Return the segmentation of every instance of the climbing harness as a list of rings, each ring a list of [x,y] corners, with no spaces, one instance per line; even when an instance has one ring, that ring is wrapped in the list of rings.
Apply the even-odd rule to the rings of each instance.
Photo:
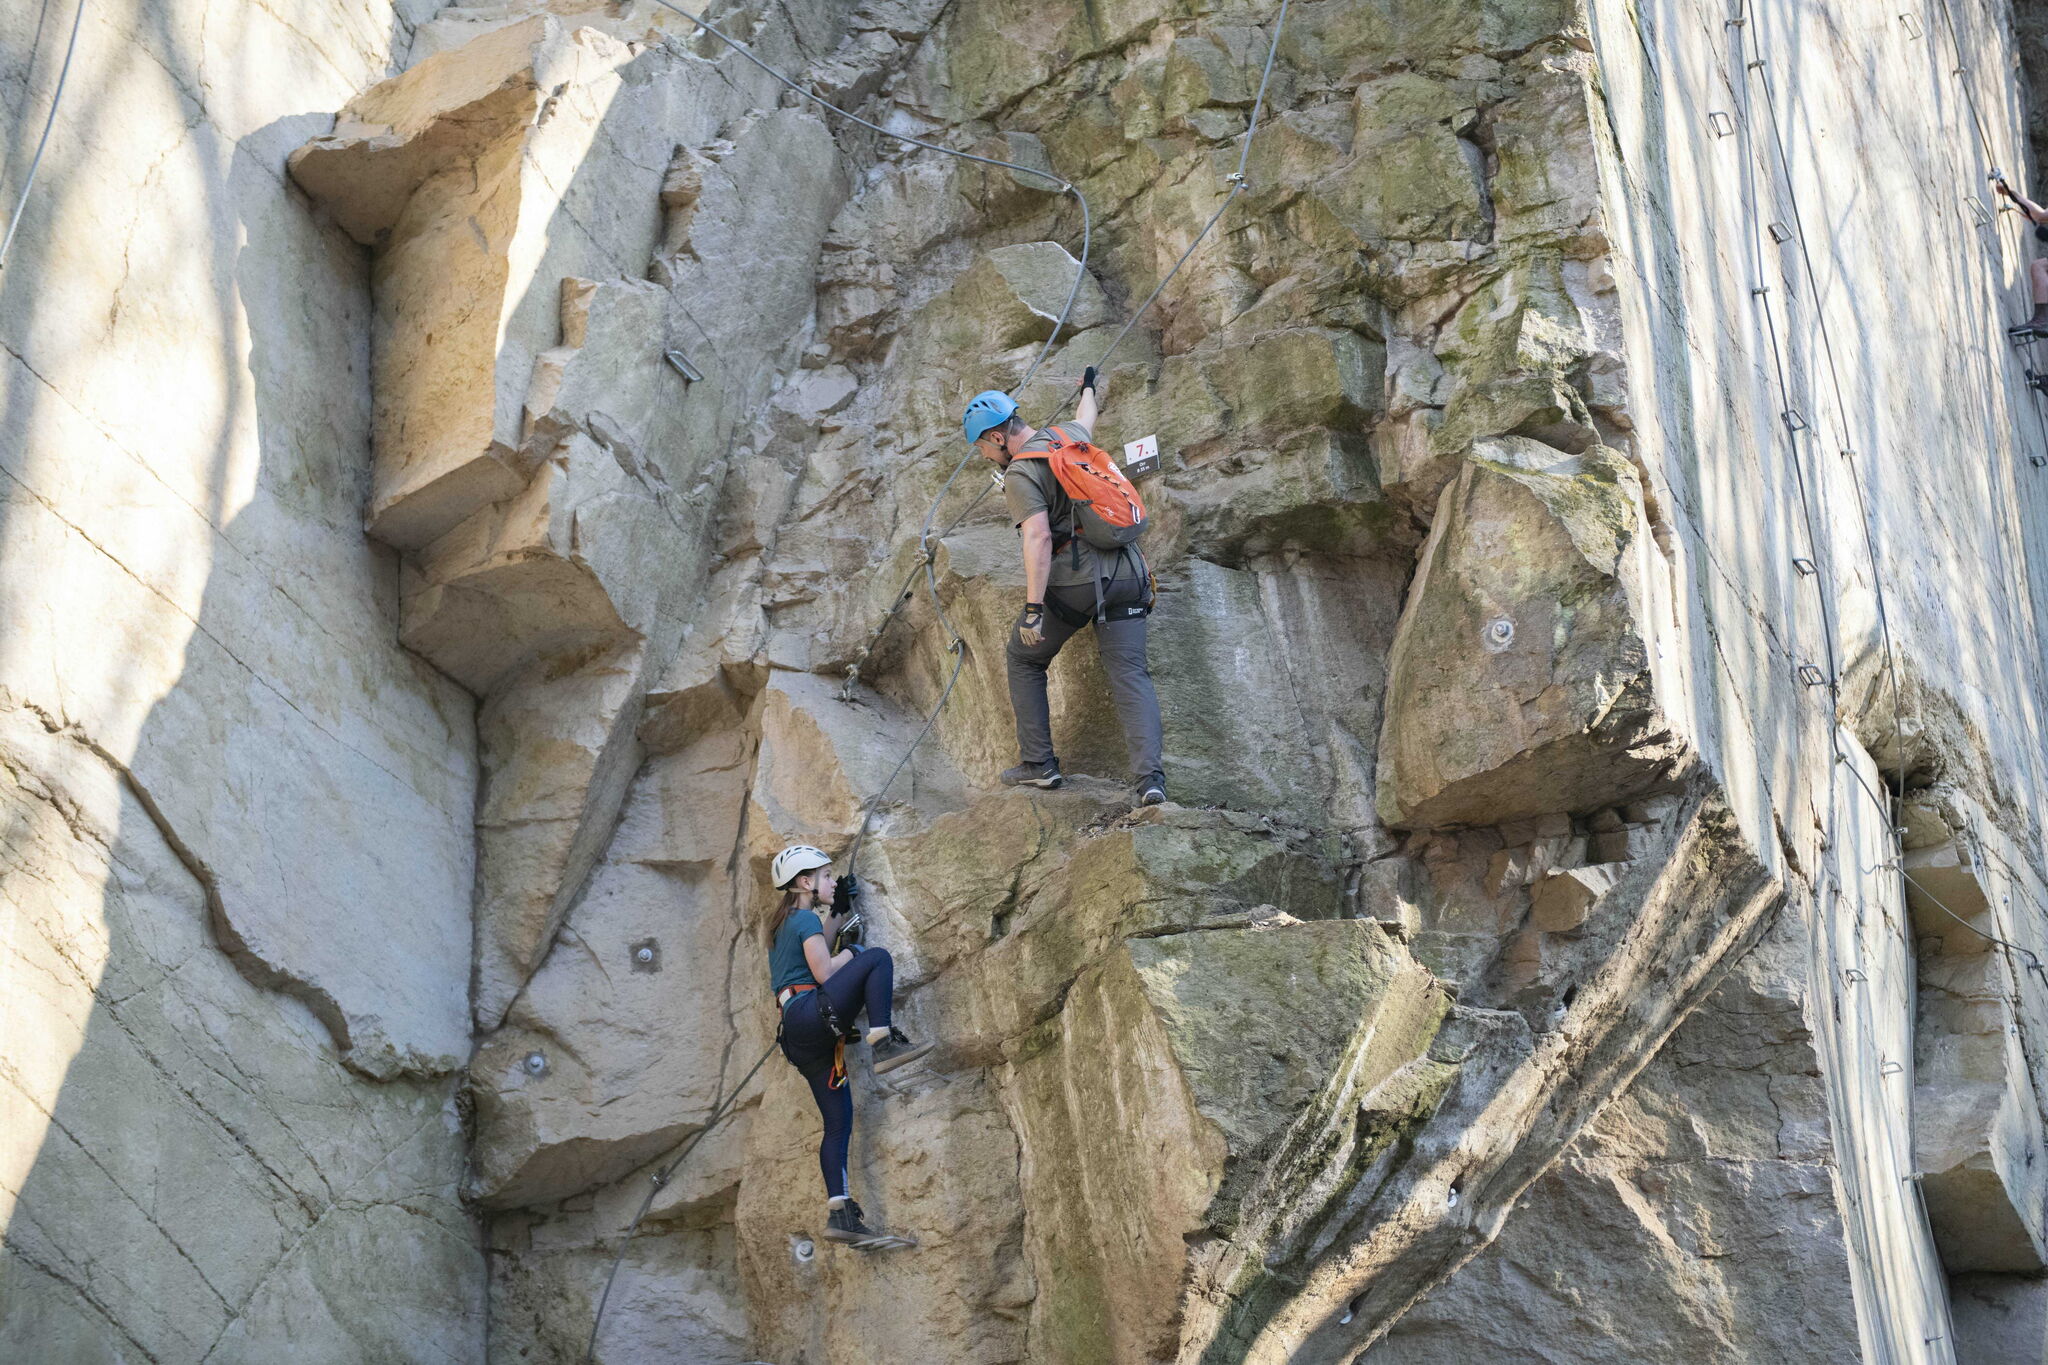
[[[68,41],[44,126],[25,176],[23,184],[4,237],[0,237],[0,270],[4,270],[10,248],[22,221],[38,171],[48,147],[72,66],[87,0],[78,0]],[[28,97],[24,93],[24,109]]]

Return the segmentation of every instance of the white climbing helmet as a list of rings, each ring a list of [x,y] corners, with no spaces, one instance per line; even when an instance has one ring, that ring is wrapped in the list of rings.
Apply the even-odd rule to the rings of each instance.
[[[805,872],[828,866],[832,860],[817,847],[797,843],[786,848],[773,859],[770,878],[777,889],[784,889],[798,876]]]

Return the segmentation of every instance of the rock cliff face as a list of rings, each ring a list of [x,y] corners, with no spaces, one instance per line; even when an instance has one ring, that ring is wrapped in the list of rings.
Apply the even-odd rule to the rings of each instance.
[[[706,13],[809,88],[895,131],[1071,179],[1092,215],[1036,177],[917,150],[833,118],[661,7],[554,0],[378,16],[339,6],[226,39],[221,0],[179,0],[149,33],[93,17],[84,81],[155,141],[105,158],[74,103],[0,301],[6,346],[0,736],[8,841],[0,1355],[33,1360],[581,1360],[606,1286],[601,1362],[2048,1361],[2043,830],[2040,428],[2000,336],[2020,238],[1986,210],[1968,139],[2015,145],[2021,109],[1982,81],[2016,51],[2003,8],[1925,24],[1798,3],[1733,24],[1689,0],[1295,0],[1239,196],[1105,367],[1104,446],[1154,434],[1151,645],[1173,802],[1133,811],[1116,723],[1085,633],[1052,680],[1062,792],[1000,789],[1014,747],[1001,649],[1024,587],[1016,537],[978,464],[952,480],[963,400],[1020,381],[1027,419],[1053,410],[1228,198],[1278,7],[1155,0],[808,0]],[[873,806],[859,867],[907,1028],[942,1045],[927,1064],[876,1079],[855,1051],[855,1194],[918,1249],[865,1256],[821,1243],[815,1109],[771,1047],[769,858],[792,840],[845,849]],[[0,38],[30,96],[51,83],[20,18]],[[84,224],[130,222],[120,260]],[[125,44],[169,77],[122,81]]]

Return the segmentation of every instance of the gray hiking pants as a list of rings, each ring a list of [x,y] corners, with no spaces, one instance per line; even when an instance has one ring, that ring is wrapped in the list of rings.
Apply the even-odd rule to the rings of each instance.
[[[1095,599],[1091,588],[1050,588],[1047,595],[1067,610],[1065,616],[1048,600],[1039,646],[1023,646],[1014,626],[1006,648],[1007,679],[1016,725],[1021,762],[1039,764],[1053,759],[1046,673],[1051,662],[1080,626],[1068,622],[1076,616],[1095,626],[1098,650],[1124,733],[1133,780],[1163,775],[1161,716],[1147,661],[1147,617],[1094,622]],[[1111,605],[1140,600],[1144,584],[1127,581],[1112,586]]]

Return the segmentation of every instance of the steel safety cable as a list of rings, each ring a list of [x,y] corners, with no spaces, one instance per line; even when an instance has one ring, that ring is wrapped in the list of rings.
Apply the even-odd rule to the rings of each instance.
[[[1807,237],[1796,182],[1778,118],[1773,85],[1765,68],[1755,68],[1764,94],[1770,132],[1793,221],[1794,236],[1798,246],[1835,403],[1835,415],[1840,441],[1838,448],[1846,458],[1855,447],[1849,427],[1849,412],[1817,273]],[[1902,691],[1898,679],[1893,635],[1878,550],[1859,471],[1852,465],[1849,478],[1858,503],[1860,526],[1870,567],[1887,679],[1892,695],[1893,728],[1898,761],[1899,790],[1904,791],[1906,774],[1902,718]],[[1824,473],[1820,497],[1826,499]]]
[[[1815,560],[1815,576],[1829,658],[1827,689],[1829,704],[1827,719],[1831,760],[1828,778],[1828,816],[1823,828],[1825,857],[1839,865],[1839,844],[1834,831],[1838,779],[1836,771],[1844,762],[1839,733],[1840,683],[1833,634],[1831,603],[1832,589],[1819,572],[1821,554],[1792,415],[1795,411],[1769,298],[1769,288],[1762,279],[1762,225],[1755,220],[1758,201],[1753,189],[1744,195],[1744,206],[1752,220],[1747,224],[1758,278],[1753,281],[1752,297],[1760,299],[1781,397],[1786,409],[1781,420],[1787,431],[1808,538]],[[1744,61],[1744,17],[1739,13],[1731,23],[1733,48],[1745,74],[1741,90],[1735,94],[1744,115],[1745,126],[1753,122],[1748,71],[1764,69],[1764,60]],[[1945,1295],[1929,1294],[1922,1307],[1930,1307],[1945,1336],[1953,1336]],[[1911,1171],[1915,1137],[1910,1097],[1904,1114],[1907,1169]],[[1922,1192],[1914,1185],[1913,1198],[1924,1233],[1930,1226]],[[1896,830],[1896,819],[1889,802],[1877,805],[1887,830]],[[1745,169],[1745,187],[1753,186],[1750,169]],[[1750,147],[1746,133],[1741,142],[1746,154]],[[1789,175],[1785,177],[1788,195],[1793,192]],[[1824,326],[1824,315],[1817,310],[1817,323]],[[1889,841],[1891,847],[1900,847],[1894,834]],[[1829,881],[1839,887],[1839,877],[1830,875]],[[1751,165],[1751,155],[1743,156],[1746,168]],[[1903,852],[1897,856],[1903,871]],[[1890,1357],[1888,1346],[1882,1353]]]
[[[1240,155],[1236,171],[1227,178],[1231,187],[1221,203],[1148,296],[1133,313],[1092,366],[1100,372],[1107,370],[1108,362],[1132,329],[1147,313],[1235,199],[1247,186],[1245,172],[1252,139],[1259,126],[1264,102],[1291,0],[1282,0],[1247,130],[1240,138]],[[931,531],[936,512],[949,488],[975,456],[971,449],[955,467],[929,511],[919,539],[920,554],[926,561],[935,555],[934,542],[946,539],[1000,483],[1000,474],[986,484],[947,526],[935,535]],[[849,701],[854,687],[884,633],[910,597],[920,570],[914,566],[848,671],[839,696]],[[1079,394],[1071,391],[1039,425],[1047,426],[1057,421]],[[1009,392],[1016,394],[1031,377],[1027,378]]]
[[[1969,66],[1949,0],[1934,0],[1942,13],[1957,63],[1953,73],[1958,79],[1987,166],[1996,166],[1995,153],[1971,85],[1968,79]]]
[[[2032,951],[1981,929],[1960,916],[1937,896],[1903,870],[1903,850],[1897,865],[1904,878],[1928,896],[1929,900],[1972,932],[1992,943],[2028,959],[2028,968],[2048,975],[2048,969]],[[1833,748],[1834,759],[1837,764],[1849,764],[1852,775],[1874,807],[1891,819],[1894,800],[1874,791],[1858,769],[1850,763],[1848,754],[1836,743]],[[1823,344],[1833,370],[1831,335],[1816,298],[1816,324],[1823,337]],[[1665,311],[1681,319],[1680,326],[1685,327],[1682,313],[1675,313],[1669,300],[1664,297],[1663,291],[1652,282],[1651,287]],[[1872,545],[1872,567],[1874,586],[1882,602],[1882,575]],[[1738,0],[1738,11],[1727,23],[1739,27],[1747,23],[1746,0]],[[1779,140],[1781,164],[1789,164],[1783,154],[1783,144],[1778,132],[1774,107],[1772,113],[1774,138]],[[1787,172],[1788,196],[1791,200],[1796,224],[1798,211],[1796,193],[1791,187]],[[1894,709],[1894,740],[1903,750],[1901,732]],[[1866,512],[1863,519],[1866,544],[1870,544],[1870,523]],[[1851,480],[1858,496],[1859,503],[1863,503],[1864,496],[1860,481]],[[1724,81],[1732,97],[1740,97],[1732,81],[1727,80],[1724,71]],[[1841,390],[1839,376],[1835,374],[1833,381],[1839,405]],[[1803,231],[1801,235],[1802,255],[1806,254]],[[1765,87],[1768,101],[1771,88],[1766,80]],[[1808,273],[1810,283],[1813,277],[1809,258]],[[1887,827],[1897,831],[1896,823]]]
[[[1857,499],[1860,525],[1870,566],[1888,679],[1893,695],[1893,733],[1898,765],[1899,796],[1884,795],[1873,789],[1858,767],[1848,764],[1858,788],[1887,822],[1889,840],[1897,851],[1896,868],[1904,880],[1946,915],[1971,933],[2004,950],[2009,970],[2017,972],[2014,955],[2025,958],[2027,970],[2048,975],[2036,953],[1971,923],[1906,870],[1898,826],[1905,787],[1906,756],[1903,738],[1901,691],[1898,682],[1884,581],[1861,479],[1852,475],[1851,484]],[[1837,420],[1843,424],[1841,449],[1847,456],[1853,447],[1846,429],[1847,406],[1837,366],[1832,336],[1820,297],[1818,279],[1806,239],[1796,186],[1777,115],[1773,87],[1761,65],[1756,68],[1765,93],[1773,139],[1814,306],[1816,323],[1837,404]],[[1835,757],[1837,764],[1849,762],[1837,743]]]
[[[648,1193],[621,1237],[620,1245],[608,1272],[593,1319],[593,1325],[583,1361],[587,1365],[593,1361],[603,1318],[616,1277],[632,1239],[651,1207],[654,1200],[701,1139],[727,1115],[754,1076],[760,1071],[779,1044],[779,1039],[769,1046],[741,1080],[728,1094],[719,1098],[706,1122],[682,1142],[673,1159],[654,1173]]]
[[[1962,926],[1986,941],[2027,959],[2028,970],[2042,973],[2048,979],[2048,968],[2034,951],[1976,926],[1950,907],[1940,897],[1911,875],[1905,868],[1903,846],[1901,842],[1898,846],[1898,861],[1894,865],[1904,880],[1926,895],[1931,902]],[[1887,810],[1890,804],[1873,789],[1844,752],[1837,748],[1837,763],[1849,767],[1856,782],[1880,810]],[[1895,844],[1899,837],[1894,833]]]
[[[1092,365],[1100,372],[1106,372],[1110,358],[1139,320],[1143,318],[1237,197],[1247,189],[1246,168],[1252,140],[1258,129],[1269,83],[1291,0],[1282,0],[1276,19],[1253,109],[1247,128],[1241,139],[1240,154],[1236,169],[1227,179],[1231,187],[1225,198],[1168,271]],[[1046,426],[1055,421],[1078,395],[1071,392],[1046,421]]]
[[[944,614],[935,569],[935,541],[943,541],[999,484],[992,478],[935,539],[931,531],[940,501],[974,454],[971,449],[956,467],[932,505],[920,537],[919,562],[848,672],[839,696],[848,700],[865,661],[871,656],[885,630],[912,595],[911,585],[921,569],[937,616],[948,637],[948,650],[955,655],[954,665],[936,703],[895,767],[863,806],[847,861],[847,871],[852,872],[881,800],[912,758],[919,743],[930,733],[958,681],[966,661],[965,642]],[[1251,142],[1258,129],[1271,76],[1291,0],[1281,0],[1248,127],[1242,136],[1238,168],[1228,178],[1232,187],[1210,218],[1092,366],[1100,371],[1138,321],[1142,319],[1246,185],[1245,173]],[[1078,389],[1070,393],[1041,425],[1052,425],[1078,394]]]
[[[1086,275],[1092,247],[1092,216],[1084,195],[1073,183],[1047,170],[960,150],[890,130],[824,99],[755,54],[747,45],[669,0],[655,0],[729,46],[744,59],[793,92],[848,121],[906,145],[1044,180],[1076,200],[1082,215],[1082,247],[1072,285],[1052,328],[1022,377],[1008,392],[1015,394],[1027,386],[1053,350],[1068,321]],[[945,495],[973,455],[971,451],[953,470],[927,512],[920,538],[920,550],[927,549],[933,520]],[[874,633],[877,640],[899,607],[904,595],[898,594],[897,603]],[[864,659],[874,650],[873,639],[860,655]],[[915,570],[907,583],[915,581]]]
[[[750,48],[703,19],[668,0],[656,1],[716,38],[783,86],[843,119],[904,144],[1047,181],[1063,193],[1072,195],[1081,208],[1083,224],[1082,251],[1072,285],[1052,330],[1016,387],[1022,388],[1047,358],[1066,324],[1086,273],[1092,237],[1092,223],[1086,199],[1075,185],[1049,171],[957,149],[891,131],[824,99],[758,57]],[[584,1360],[593,1360],[604,1313],[626,1251],[655,1198],[705,1134],[721,1121],[775,1050],[773,1042],[732,1090],[716,1104],[710,1117],[651,1178],[651,1188],[622,1237],[620,1248],[612,1263],[594,1317]],[[960,657],[938,704],[942,707],[964,663],[964,642],[953,632],[953,651]],[[921,739],[937,717],[936,707],[917,737]],[[926,517],[926,534],[936,514],[936,499]],[[939,617],[951,634],[951,626],[941,610]]]
[[[1809,552],[1820,580],[1819,568],[1824,561],[1832,566],[1832,556],[1823,548],[1814,513],[1814,501],[1796,428],[1792,423],[1797,407],[1782,347],[1779,340],[1776,312],[1771,303],[1770,288],[1765,282],[1764,227],[1754,219],[1756,186],[1748,169],[1744,178],[1750,192],[1744,198],[1751,209],[1748,235],[1754,277],[1751,292],[1759,307],[1781,405],[1778,425],[1783,429]],[[1821,619],[1827,690],[1832,701],[1829,722],[1832,727],[1839,704],[1839,658],[1831,595],[1824,588],[1816,593]],[[1745,127],[1753,125],[1751,98],[1747,82],[1735,93],[1741,104]],[[1746,70],[1761,67],[1762,58],[1744,65]],[[1741,51],[1740,25],[1734,42]]]
[[[751,64],[799,96],[845,120],[903,144],[979,164],[999,168],[1049,182],[1062,193],[1072,195],[1080,205],[1083,218],[1083,248],[1073,284],[1052,331],[1017,386],[1021,390],[1047,357],[1065,326],[1086,274],[1090,240],[1090,216],[1085,198],[1074,184],[1048,170],[956,149],[888,129],[828,101],[759,57],[748,46],[670,0],[655,0],[660,5],[681,16],[732,49]]]
[[[1957,62],[1952,73],[1961,89],[1985,166],[2003,182],[2003,174],[1998,174],[1999,160],[1975,96],[1970,67],[1950,0],[1936,0]],[[2029,363],[2025,367],[2028,371],[2029,405],[2035,413],[2045,448],[2048,448],[2048,397],[2034,383],[2033,365]],[[1999,250],[1998,270],[2003,274],[2005,244],[2002,229],[1995,228],[1995,213],[1994,228]],[[2024,303],[2029,297],[2024,270],[2015,283]],[[2024,230],[2020,245],[2024,259]]]
[[[47,150],[72,68],[86,6],[86,0],[78,0],[65,52],[51,98],[50,107],[34,153],[28,167],[4,237],[0,237],[0,270],[4,270],[11,247],[23,219],[38,172]]]
[[[1883,573],[1880,568],[1867,497],[1860,478],[1850,479],[1859,507],[1859,516],[1870,561],[1875,602],[1885,646],[1886,666],[1894,696],[1893,719],[1894,742],[1898,757],[1899,796],[1892,801],[1902,801],[1905,787],[1906,762],[1902,722],[1901,688],[1897,680],[1896,665]],[[1847,409],[1837,364],[1832,332],[1819,301],[1817,281],[1800,216],[1798,197],[1777,118],[1772,85],[1766,76],[1762,80],[1772,120],[1772,133],[1782,165],[1802,257],[1806,262],[1809,286],[1813,289],[1817,323],[1840,415],[1844,425],[1844,454],[1849,452],[1846,418]],[[1958,60],[1956,72],[1976,124],[1980,145],[1989,160],[1993,155],[1967,79],[1968,66],[1964,61],[1959,38],[1947,0],[1940,0]],[[2043,971],[2040,960],[2034,953],[1962,921],[1968,929],[2029,959],[2029,970]],[[1873,793],[1857,772],[1859,783],[1875,804],[1890,815],[1891,806]],[[2042,412],[2041,395],[2035,390],[2035,410],[2048,426],[2048,415]],[[2002,233],[1999,238],[2001,261],[2004,245]],[[1941,907],[1953,916],[1944,903]]]
[[[1838,726],[1830,724],[1834,767],[1848,765],[1857,785],[1886,822],[1888,846],[1896,851],[1894,866],[1904,883],[1912,886],[1946,915],[1975,934],[2005,949],[2008,970],[2013,973],[2015,993],[2019,985],[2013,955],[2025,956],[2029,970],[2043,972],[2038,956],[1970,923],[1906,870],[1901,824],[1906,774],[1901,704],[1891,632],[1885,604],[1884,579],[1860,477],[1855,477],[1853,463],[1851,469],[1871,571],[1885,654],[1885,663],[1892,689],[1894,742],[1899,766],[1899,793],[1889,797],[1878,794],[1840,746]],[[1764,88],[1772,138],[1775,148],[1814,305],[1815,320],[1835,397],[1844,455],[1849,453],[1848,415],[1833,343],[1799,209],[1798,192],[1777,115],[1774,92],[1761,57],[1746,68],[1757,71]],[[1934,1292],[1932,1305],[1946,1340],[1953,1340],[1953,1319],[1946,1295]],[[1916,1168],[1915,1114],[1909,1098],[1906,1108],[1907,1148],[1904,1161],[1909,1171]],[[1931,1222],[1923,1191],[1915,1182],[1912,1191],[1924,1233],[1931,1237]],[[1838,708],[1840,695],[1834,679],[1830,679],[1830,693]],[[1965,94],[1976,120],[1975,102],[1965,84]],[[1819,496],[1826,499],[1825,478]],[[1910,1064],[1913,1044],[1905,1061]],[[1980,141],[1984,131],[1978,122]]]

